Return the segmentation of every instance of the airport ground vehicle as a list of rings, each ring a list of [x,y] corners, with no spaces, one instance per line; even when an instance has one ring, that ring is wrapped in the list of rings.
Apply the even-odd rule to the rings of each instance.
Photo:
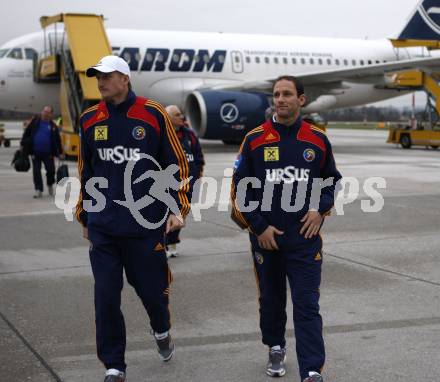
[[[410,125],[404,126],[391,127],[389,130],[389,135],[386,143],[391,143],[400,144],[402,148],[408,149],[415,145],[422,146],[430,147],[436,150],[440,145],[440,126],[437,125],[432,128],[425,129],[424,125],[420,122],[414,130]]]
[[[436,149],[440,146],[440,95],[439,74],[433,73],[426,73],[419,71],[414,71],[404,72],[396,75],[393,86],[400,87],[404,89],[411,88],[415,90],[423,90],[427,93],[428,97],[423,119],[419,121],[414,120],[412,123],[390,127],[387,143],[401,144],[402,148],[408,149],[415,145],[419,145],[429,147]]]
[[[5,137],[5,129],[3,124],[0,124],[0,146],[2,145],[5,147],[10,147],[11,143],[11,139]]]

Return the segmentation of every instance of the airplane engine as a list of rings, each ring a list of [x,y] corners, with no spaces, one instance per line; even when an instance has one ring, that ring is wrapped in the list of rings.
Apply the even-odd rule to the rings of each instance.
[[[247,132],[264,122],[265,111],[269,106],[268,95],[260,93],[250,93],[227,91],[201,90],[199,91],[194,91],[187,96],[185,104],[185,111],[191,126],[196,132],[200,138],[222,140],[226,143],[240,142]]]

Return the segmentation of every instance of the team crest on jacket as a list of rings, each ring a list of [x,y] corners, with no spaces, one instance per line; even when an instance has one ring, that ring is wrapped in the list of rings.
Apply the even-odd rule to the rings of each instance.
[[[144,139],[146,134],[145,129],[144,127],[140,126],[136,126],[133,130],[132,132],[133,138],[137,139],[135,140],[140,140]]]
[[[308,162],[312,162],[315,158],[316,155],[314,150],[310,148],[309,148],[305,150],[304,149],[303,155],[304,159]]]
[[[270,161],[279,161],[279,148],[277,147],[264,147],[264,160],[265,162]]]
[[[96,141],[100,141],[107,140],[108,138],[108,126],[95,126],[94,131],[94,140]]]

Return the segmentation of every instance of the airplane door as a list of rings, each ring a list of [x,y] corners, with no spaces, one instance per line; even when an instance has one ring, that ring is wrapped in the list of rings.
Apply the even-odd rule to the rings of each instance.
[[[239,51],[232,51],[231,53],[232,67],[232,71],[235,73],[242,73],[243,71],[243,57],[241,52]]]

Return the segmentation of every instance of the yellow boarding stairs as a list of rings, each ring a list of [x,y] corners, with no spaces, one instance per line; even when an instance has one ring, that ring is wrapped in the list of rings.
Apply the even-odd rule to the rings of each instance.
[[[428,94],[424,122],[420,121],[414,126],[409,126],[390,129],[387,143],[394,143],[399,144],[404,148],[409,148],[413,145],[429,146],[435,149],[440,146],[440,127],[438,123],[440,118],[440,87],[439,83],[440,77],[440,73],[426,73],[420,70],[409,71],[397,73],[390,75],[392,81],[388,88],[414,91],[419,90],[423,90]],[[429,50],[440,49],[440,41],[402,40],[390,40],[395,48],[418,47],[424,47]]]
[[[113,54],[103,24],[103,16],[92,14],[79,14],[67,13],[53,16],[44,16],[40,18],[41,25],[45,32],[45,46],[49,45],[49,49],[44,52],[34,63],[34,81],[39,82],[60,82],[60,103],[62,122],[61,134],[63,147],[68,156],[77,156],[79,148],[79,116],[84,109],[98,102],[101,98],[97,88],[96,79],[86,77],[85,72],[87,68],[95,64],[104,56]],[[55,31],[47,38],[46,28],[55,25]],[[64,23],[64,29],[59,33],[57,29],[57,23]]]

